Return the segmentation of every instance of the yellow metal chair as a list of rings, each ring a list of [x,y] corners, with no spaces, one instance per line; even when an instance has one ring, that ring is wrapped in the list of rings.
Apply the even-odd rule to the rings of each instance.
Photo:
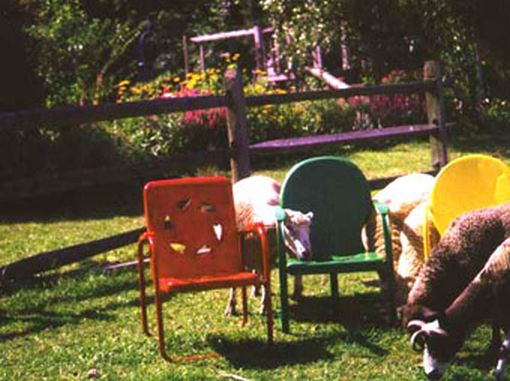
[[[453,219],[466,212],[499,204],[510,200],[510,168],[500,160],[486,155],[474,154],[464,156],[452,161],[439,172],[431,194],[423,227],[424,259],[428,258],[430,254],[429,220],[430,218],[441,237]]]

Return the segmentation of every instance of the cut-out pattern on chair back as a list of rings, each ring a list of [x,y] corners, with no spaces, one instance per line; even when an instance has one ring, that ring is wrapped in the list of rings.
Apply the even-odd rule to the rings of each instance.
[[[145,219],[149,234],[153,235],[154,247],[157,252],[159,277],[198,277],[204,274],[228,274],[240,271],[242,267],[238,233],[236,227],[231,182],[224,177],[204,178],[183,179],[149,182],[144,188]]]
[[[319,157],[303,161],[291,169],[282,187],[281,196],[281,204],[283,208],[288,208],[305,212],[312,211],[314,215],[310,236],[313,255],[313,259],[318,260],[328,259],[330,255],[345,255],[363,252],[364,250],[361,240],[361,229],[372,209],[372,204],[368,184],[362,172],[352,163],[339,157]]]

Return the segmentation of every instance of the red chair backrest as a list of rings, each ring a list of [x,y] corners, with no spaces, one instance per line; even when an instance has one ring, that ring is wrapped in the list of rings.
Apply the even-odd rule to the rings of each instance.
[[[148,183],[144,189],[144,204],[147,232],[151,235],[160,277],[182,278],[236,273],[242,271],[242,263],[239,234],[236,227],[231,183],[226,177],[197,177],[181,179],[154,181]]]

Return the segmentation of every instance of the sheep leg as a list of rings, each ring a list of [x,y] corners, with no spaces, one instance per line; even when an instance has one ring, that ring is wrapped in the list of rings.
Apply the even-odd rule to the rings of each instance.
[[[294,300],[298,300],[302,297],[303,293],[303,286],[302,279],[302,275],[295,275],[294,278],[294,291],[291,297]]]
[[[269,295],[267,295],[266,288],[262,286],[261,290],[260,309],[259,311],[260,315],[266,315],[267,313],[267,304]]]
[[[504,374],[507,363],[510,358],[510,330],[509,330],[503,343],[500,349],[495,375],[496,375],[496,380],[499,381],[503,379]]]
[[[224,313],[226,317],[227,316],[231,316],[236,315],[236,290],[235,288],[231,288],[229,292],[229,297],[227,305]]]

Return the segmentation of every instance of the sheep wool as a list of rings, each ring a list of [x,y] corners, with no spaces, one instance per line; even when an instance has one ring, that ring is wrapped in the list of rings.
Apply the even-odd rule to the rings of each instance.
[[[247,226],[255,222],[263,222],[268,227],[276,227],[276,222],[274,208],[279,204],[280,184],[273,179],[265,176],[252,176],[241,180],[233,185],[233,195],[236,213],[236,222],[239,229],[242,230]]]
[[[392,222],[401,227],[404,220],[417,205],[429,199],[429,197],[435,182],[435,178],[431,175],[418,173],[411,174],[399,177],[393,181],[375,195],[373,199],[388,206],[389,211],[392,216]]]
[[[401,253],[396,266],[397,300],[398,306],[406,302],[409,291],[412,287],[424,263],[423,242],[423,226],[427,205],[427,200],[414,208],[404,221],[402,227],[400,234]],[[429,227],[431,247],[435,246],[439,240],[439,233],[435,228],[431,220],[428,219]]]
[[[418,245],[423,242],[422,233],[419,227],[423,220],[424,208],[435,181],[434,176],[417,173],[403,176],[396,179],[376,194],[373,199],[388,206],[391,226],[391,237],[394,266],[396,270],[395,277],[397,291],[396,300],[398,306],[406,302],[408,292],[423,262],[422,248]],[[370,216],[362,232],[362,241],[366,250],[374,251],[380,255],[384,255],[384,239],[382,229],[382,223],[374,211]],[[423,205],[418,211],[414,212],[413,217],[406,222],[413,210],[419,205]],[[421,214],[422,220],[418,221]]]
[[[483,267],[492,253],[506,238],[510,237],[510,202],[504,204],[463,214],[452,222],[443,236],[433,250],[429,259],[422,268],[409,294],[406,306],[403,310],[403,324],[407,325],[410,319],[421,318],[424,308],[431,311],[443,311],[461,293]]]

